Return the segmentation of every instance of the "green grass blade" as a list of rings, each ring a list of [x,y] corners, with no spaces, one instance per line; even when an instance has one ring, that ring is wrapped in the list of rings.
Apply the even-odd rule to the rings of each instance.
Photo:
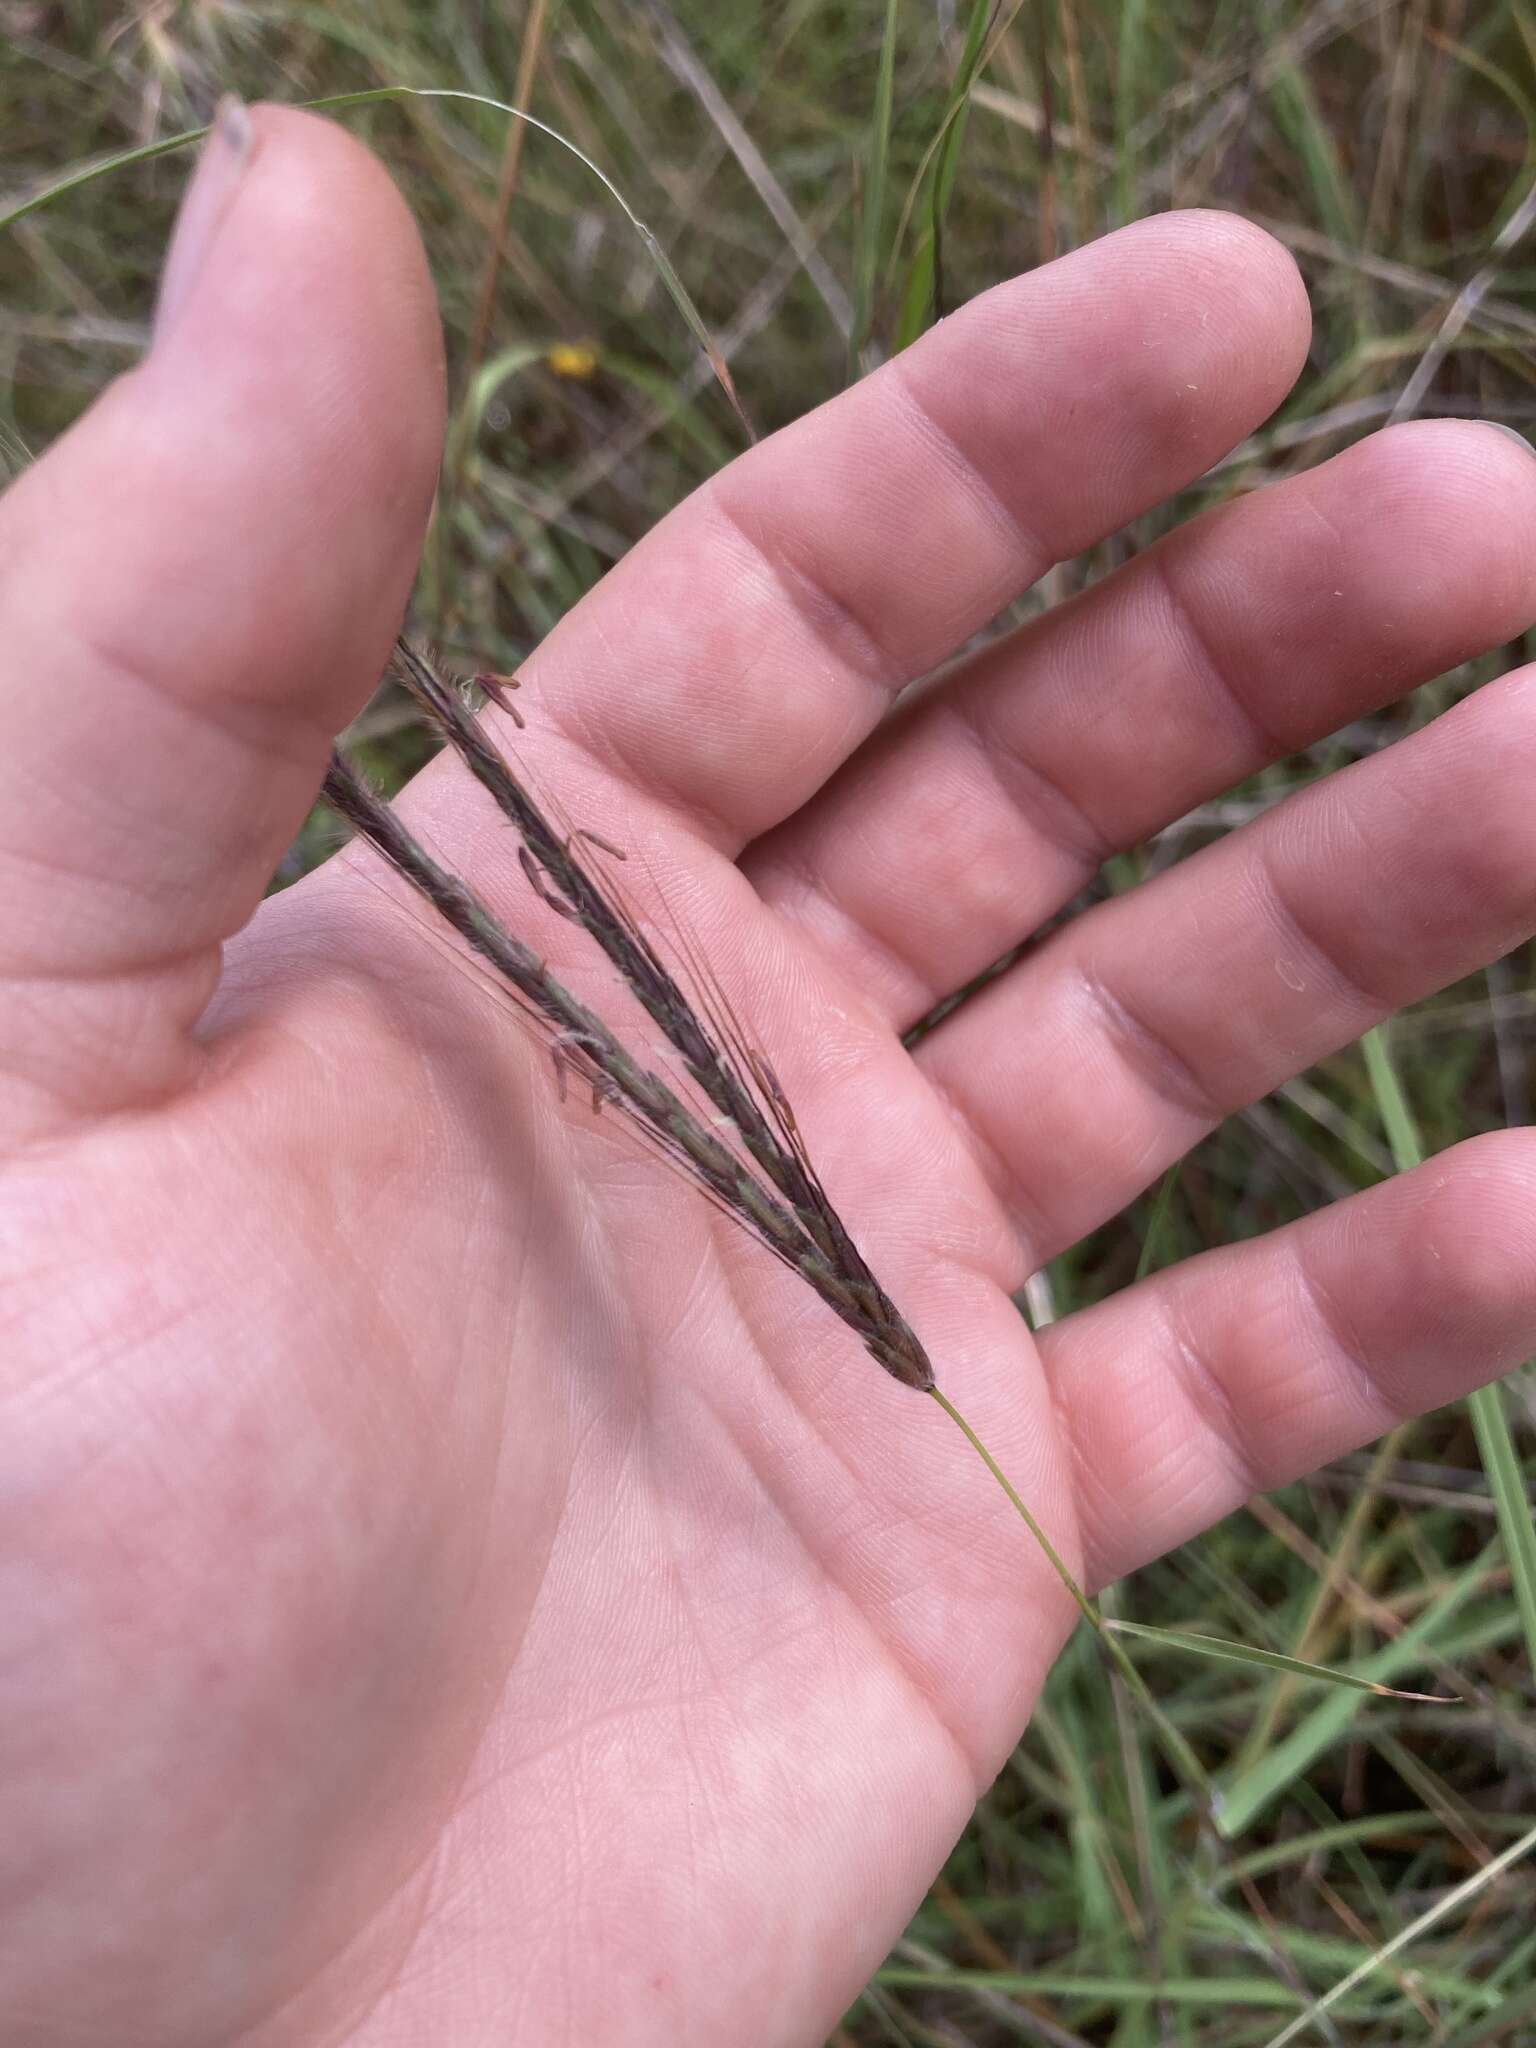
[[[1474,1391],[1467,1403],[1481,1460],[1492,1492],[1498,1528],[1505,1546],[1530,1669],[1536,1673],[1536,1525],[1533,1520],[1523,1472],[1510,1427],[1502,1385],[1497,1383]]]
[[[1334,2006],[1407,1946],[1473,1898],[1500,1875],[1536,1847],[1536,1828],[1532,1828],[1466,1881],[1449,1892],[1377,1950],[1274,2036],[1266,2048],[1287,2048],[1317,2022],[1325,2018]]]
[[[1479,1453],[1494,1501],[1497,1522],[1507,1555],[1530,1668],[1536,1673],[1536,1535],[1521,1464],[1514,1443],[1501,1386],[1496,1384],[1476,1390],[1467,1401]],[[1423,1144],[1382,1028],[1369,1032],[1361,1043],[1368,1073],[1396,1165],[1403,1172],[1423,1162]]]
[[[1536,2033],[1536,1983],[1531,1983],[1502,2000],[1496,2008],[1473,2023],[1470,2029],[1459,2032],[1445,2043],[1445,2048],[1494,2048],[1494,2044],[1529,2039]],[[1524,2027],[1530,2022],[1530,2032],[1523,2031],[1517,2035],[1515,2029]]]
[[[1124,225],[1134,218],[1137,210],[1137,157],[1134,138],[1141,95],[1141,81],[1146,50],[1146,0],[1122,0],[1115,69],[1116,173],[1116,225]]]
[[[848,382],[854,381],[860,372],[861,358],[871,330],[884,208],[894,96],[894,79],[899,0],[887,0],[870,134],[858,247],[855,258],[852,324],[849,343]]]
[[[1364,1035],[1361,1045],[1368,1077],[1398,1172],[1406,1171],[1423,1162],[1422,1140],[1390,1052],[1384,1027],[1376,1027]]]
[[[930,191],[930,239],[932,254],[931,320],[941,319],[945,309],[943,273],[943,238],[945,222],[953,191],[964,134],[970,92],[980,64],[986,30],[993,11],[994,0],[973,0]]]
[[[1520,86],[1510,72],[1461,42],[1448,39],[1442,45],[1448,57],[1478,74],[1509,100],[1524,125],[1527,139],[1524,165],[1499,210],[1499,217],[1490,234],[1490,243],[1496,246],[1500,232],[1517,212],[1536,173],[1536,100]],[[1518,9],[1515,17],[1529,48],[1531,43],[1529,24]]]
[[[542,359],[546,349],[538,343],[518,343],[480,366],[448,431],[445,467],[451,475],[459,473],[468,449],[479,434],[487,407],[505,382]]]
[[[1297,1677],[1412,1702],[1442,1705],[1458,1703],[1455,1697],[1400,1689],[1367,1675],[1318,1664],[1283,1653],[1196,1632],[1166,1628],[1105,1617],[1105,1626],[1115,1631],[1155,1641],[1173,1649],[1236,1663],[1261,1666]]]
[[[945,112],[909,186],[892,249],[893,268],[921,193],[926,190],[929,202],[928,221],[914,251],[908,273],[893,345],[898,352],[910,344],[942,311],[942,231],[954,185],[971,89],[1024,0],[1015,0],[989,46],[985,34],[993,14],[994,0],[975,0]]]
[[[1139,1253],[1135,1277],[1136,1282],[1142,1281],[1160,1260],[1161,1243],[1184,1162],[1180,1159],[1167,1169],[1161,1180]]]
[[[1124,1974],[1094,1976],[1058,1970],[926,1969],[904,1964],[888,1964],[877,1973],[880,1984],[935,1990],[994,1989],[1018,1995],[1089,2000],[1112,2008],[1158,2002],[1195,2008],[1292,2009],[1300,2002],[1294,1990],[1270,1976],[1219,1977],[1214,1975],[1151,1981]]]
[[[1333,238],[1345,249],[1358,249],[1363,234],[1355,194],[1345,173],[1334,137],[1323,119],[1306,75],[1294,62],[1285,61],[1276,68],[1267,93],[1278,126],[1295,151],[1308,181],[1319,217]]]
[[[898,353],[915,341],[927,326],[933,299],[933,247],[931,235],[925,233],[915,250],[903,290],[892,346]]]
[[[209,131],[206,124],[83,165],[0,212],[0,232],[4,232],[31,214],[111,173],[173,153],[200,141]]]
[[[1285,1835],[1278,1841],[1231,1859],[1212,1875],[1209,1887],[1213,1896],[1243,1881],[1305,1865],[1309,1859],[1318,1859],[1354,1846],[1436,1829],[1440,1824],[1420,1808],[1402,1808],[1387,1812],[1374,1812],[1354,1820],[1333,1822],[1298,1835]]]
[[[487,95],[462,89],[391,85],[320,97],[300,103],[310,110],[329,111],[408,98],[462,102],[482,106],[529,125],[567,151],[597,179],[639,236],[667,291],[706,358],[750,440],[756,435],[742,406],[724,358],[656,235],[632,208],[617,185],[588,154],[557,129],[521,109]],[[209,133],[206,125],[111,156],[71,173],[0,214],[0,232],[49,203],[108,174],[192,145]]]
[[[1229,1839],[1243,1832],[1285,1789],[1309,1770],[1317,1759],[1344,1734],[1367,1697],[1355,1689],[1337,1689],[1299,1722],[1281,1742],[1219,1790],[1218,1827]],[[1468,1564],[1410,1626],[1361,1665],[1359,1675],[1387,1685],[1421,1661],[1423,1652],[1481,1585],[1497,1561],[1498,1545],[1492,1544]]]
[[[557,129],[515,106],[487,95],[454,88],[388,86],[322,98],[310,103],[316,109],[332,109],[404,97],[476,104],[524,122],[560,145],[596,178],[639,236],[668,294],[710,364],[716,378],[750,438],[756,435],[742,406],[725,359],[655,233],[643,221],[614,182],[589,155]]]

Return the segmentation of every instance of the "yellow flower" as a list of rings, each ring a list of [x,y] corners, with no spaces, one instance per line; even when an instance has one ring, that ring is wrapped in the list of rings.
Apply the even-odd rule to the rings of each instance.
[[[593,376],[598,366],[598,351],[592,343],[562,343],[554,344],[547,352],[546,363],[550,370],[562,378],[585,380]]]

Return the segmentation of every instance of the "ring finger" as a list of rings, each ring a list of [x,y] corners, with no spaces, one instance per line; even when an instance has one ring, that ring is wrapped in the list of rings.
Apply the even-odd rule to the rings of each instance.
[[[1402,1007],[1513,949],[1536,930],[1536,806],[1536,666],[1502,677],[1416,735],[1307,789],[1168,873],[1075,919],[919,1045],[917,1062],[971,1131],[999,1196],[1023,1233],[1028,1272],[1114,1214],[1213,1125]]]

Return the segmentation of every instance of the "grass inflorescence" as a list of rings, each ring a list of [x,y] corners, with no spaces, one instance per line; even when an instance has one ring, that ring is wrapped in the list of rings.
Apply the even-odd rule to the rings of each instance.
[[[559,830],[453,689],[409,642],[398,642],[397,669],[411,694],[519,832],[524,871],[542,903],[583,928],[617,968],[633,995],[675,1048],[691,1081],[740,1142],[735,1150],[660,1076],[628,1051],[612,1028],[564,987],[540,956],[508,930],[463,881],[441,867],[339,753],[332,756],[324,796],[502,977],[524,1009],[551,1033],[558,1059],[590,1084],[595,1104],[606,1101],[624,1108],[652,1145],[688,1173],[704,1194],[806,1282],[859,1337],[882,1368],[906,1385],[923,1391],[933,1386],[933,1368],[914,1333],[873,1275],[825,1193],[802,1142],[793,1111],[766,1058],[721,1014],[736,1043],[729,1051],[720,1026],[706,1021],[614,892],[602,886],[577,851],[583,834]],[[499,693],[501,680],[485,675],[480,681]]]

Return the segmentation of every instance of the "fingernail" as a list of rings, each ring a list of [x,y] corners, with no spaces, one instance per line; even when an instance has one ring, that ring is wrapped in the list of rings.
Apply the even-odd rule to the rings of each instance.
[[[1528,438],[1516,429],[1502,422],[1484,419],[1481,424],[1501,433],[1517,444],[1529,456],[1536,460],[1536,449]]]
[[[221,98],[179,211],[163,273],[154,322],[154,338],[157,342],[174,326],[189,296],[235,195],[254,148],[254,131],[245,105],[233,94]]]

